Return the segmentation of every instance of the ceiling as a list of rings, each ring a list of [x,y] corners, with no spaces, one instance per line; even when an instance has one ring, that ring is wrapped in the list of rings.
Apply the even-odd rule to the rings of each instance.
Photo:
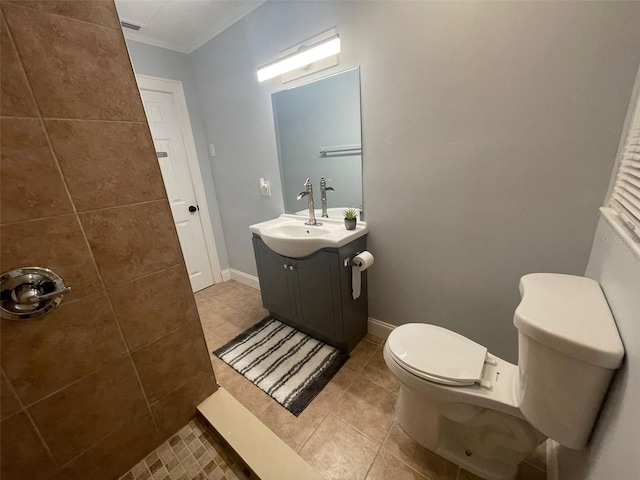
[[[116,5],[121,21],[140,26],[140,30],[136,31],[126,28],[122,28],[126,38],[188,54],[195,50],[262,4],[266,0],[115,0]]]

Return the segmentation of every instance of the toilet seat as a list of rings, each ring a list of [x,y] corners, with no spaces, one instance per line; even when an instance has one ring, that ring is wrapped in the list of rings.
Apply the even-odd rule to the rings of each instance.
[[[403,325],[393,330],[387,339],[388,351],[397,363],[411,373],[425,380],[445,385],[456,386],[471,385],[482,382],[482,373],[487,354],[486,348],[459,334],[438,326],[418,323]]]

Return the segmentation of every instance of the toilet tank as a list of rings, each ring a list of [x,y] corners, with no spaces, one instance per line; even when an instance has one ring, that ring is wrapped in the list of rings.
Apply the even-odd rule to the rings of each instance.
[[[613,374],[622,362],[624,350],[615,322],[599,284],[591,279],[569,275],[538,273],[521,277],[520,292],[522,299],[514,314],[514,324],[518,330],[519,348],[519,381],[516,394],[521,412],[533,426],[561,444],[573,449],[580,449],[585,446]]]

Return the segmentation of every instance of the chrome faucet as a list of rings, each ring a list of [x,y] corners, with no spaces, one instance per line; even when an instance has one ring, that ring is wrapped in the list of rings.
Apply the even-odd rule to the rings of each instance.
[[[324,177],[321,177],[320,185],[321,195],[322,211],[322,215],[320,215],[324,218],[328,218],[327,207],[327,203],[326,192],[329,191],[334,191],[334,187],[328,187],[326,186],[326,182]]]
[[[315,217],[314,205],[313,196],[313,190],[311,182],[309,178],[307,178],[304,184],[305,187],[305,191],[301,192],[297,195],[297,199],[299,200],[308,195],[308,200],[309,218],[308,222],[305,222],[306,225],[322,225],[322,223],[318,222]]]

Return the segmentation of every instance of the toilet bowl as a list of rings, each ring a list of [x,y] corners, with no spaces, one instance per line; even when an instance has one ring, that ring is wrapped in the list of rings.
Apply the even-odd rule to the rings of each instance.
[[[438,326],[421,323],[406,324],[396,328],[387,339],[383,350],[385,363],[401,385],[396,407],[396,417],[401,428],[419,444],[487,480],[513,480],[520,462],[549,436],[569,448],[579,449],[585,445],[613,373],[620,364],[624,353],[615,323],[599,285],[591,279],[557,274],[531,274],[522,278],[520,284],[522,300],[514,315],[514,323],[519,332],[519,363],[514,365],[488,352],[486,348],[463,336]]]

